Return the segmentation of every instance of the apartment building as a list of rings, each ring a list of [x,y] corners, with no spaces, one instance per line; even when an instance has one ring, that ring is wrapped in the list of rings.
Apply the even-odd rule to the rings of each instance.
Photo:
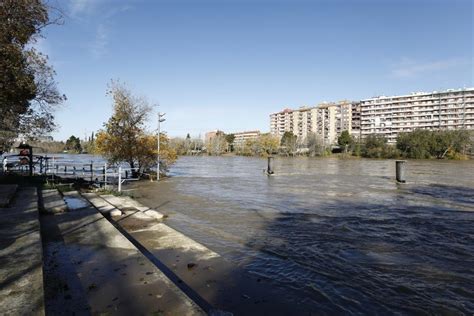
[[[239,147],[243,146],[247,140],[256,140],[260,135],[260,131],[256,130],[257,131],[246,131],[242,132],[234,133],[235,138],[234,141],[234,146]]]
[[[283,111],[276,113],[270,114],[270,132],[273,134],[281,137],[286,131],[293,131],[293,114],[294,110],[288,109],[284,109]]]
[[[210,131],[205,133],[205,137],[204,140],[207,144],[208,143],[214,138],[220,135],[224,135],[225,133],[223,131],[216,129],[217,130]]]
[[[353,102],[351,106],[351,135],[356,138],[360,138],[361,128],[361,109],[360,102]]]
[[[436,91],[429,93],[421,92],[413,93],[409,95],[393,96],[389,97],[383,96],[362,100],[360,104],[360,131],[362,137],[372,134],[384,135],[387,139],[389,143],[395,143],[397,137],[400,132],[408,132],[418,129],[438,130],[439,129],[474,129],[474,88],[467,88],[467,89]]]
[[[309,107],[303,107],[296,110],[286,109],[280,112],[274,113],[270,115],[270,129],[271,133],[280,137],[286,132],[291,132],[297,136],[301,140],[305,140],[310,133],[316,133],[324,142],[327,145],[335,144],[339,135],[345,130],[352,132],[353,120],[353,116],[352,109],[358,110],[357,106],[354,109],[354,102],[345,101],[341,101],[336,103],[323,103],[317,106]],[[355,116],[360,122],[360,116]],[[358,122],[356,126],[361,126]]]

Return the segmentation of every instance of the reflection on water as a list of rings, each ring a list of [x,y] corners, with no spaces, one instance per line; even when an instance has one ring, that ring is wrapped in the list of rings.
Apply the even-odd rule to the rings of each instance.
[[[296,301],[320,313],[455,313],[473,314],[474,310],[474,162],[408,161],[407,184],[398,184],[394,182],[395,162],[387,160],[292,159],[275,159],[275,176],[268,177],[262,172],[267,162],[263,159],[232,157],[186,157],[180,159],[172,169],[172,178],[160,184],[159,190],[175,192],[165,210],[170,213],[169,224],[203,243],[254,273],[271,280],[277,285],[290,289]]]

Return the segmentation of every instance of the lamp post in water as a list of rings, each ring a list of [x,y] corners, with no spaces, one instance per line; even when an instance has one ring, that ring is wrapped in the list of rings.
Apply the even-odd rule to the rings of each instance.
[[[165,115],[165,113],[158,112],[158,127],[157,146],[157,182],[160,178],[160,132],[161,134],[160,127],[160,123],[165,121],[165,119],[163,118]]]

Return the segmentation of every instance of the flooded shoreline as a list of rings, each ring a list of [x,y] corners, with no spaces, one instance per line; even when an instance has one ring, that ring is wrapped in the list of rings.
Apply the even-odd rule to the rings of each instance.
[[[295,301],[321,313],[344,312],[352,313],[365,312],[377,313],[424,312],[471,313],[474,309],[474,257],[474,193],[474,162],[409,161],[407,178],[408,184],[396,184],[394,178],[394,161],[382,160],[298,159],[277,159],[275,166],[276,176],[268,177],[262,174],[266,162],[262,159],[235,157],[183,157],[171,169],[172,177],[158,184],[145,182],[134,185],[133,193],[139,201],[168,215],[167,224],[210,248],[248,271],[271,281],[276,286],[289,289]]]

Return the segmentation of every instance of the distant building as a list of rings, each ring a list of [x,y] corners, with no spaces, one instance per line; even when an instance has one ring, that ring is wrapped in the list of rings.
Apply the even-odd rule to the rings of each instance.
[[[408,132],[418,129],[437,130],[474,129],[474,88],[454,90],[452,89],[446,91],[426,93],[422,92],[413,93],[409,95],[393,96],[389,97],[383,96],[362,100],[360,104],[361,112],[360,113],[361,134],[362,138],[370,134],[384,135],[389,143],[395,143],[397,137],[400,132]]]
[[[247,140],[256,140],[260,135],[261,134],[260,131],[256,130],[254,131],[247,131],[235,133],[232,134],[235,136],[234,142],[233,142],[235,147],[240,147],[244,145]]]
[[[361,107],[360,102],[353,102],[351,108],[351,134],[353,137],[360,138],[361,132]]]
[[[215,130],[213,131],[212,131],[205,133],[205,143],[209,143],[212,139],[213,138],[219,135],[224,135],[224,132],[219,130]]]
[[[51,136],[37,136],[36,139],[38,142],[51,142],[53,141],[53,137]]]
[[[317,106],[309,107],[303,107],[296,110],[286,109],[280,112],[274,113],[270,115],[270,129],[271,133],[280,137],[286,132],[291,132],[298,137],[299,140],[306,140],[310,133],[315,133],[327,145],[335,144],[339,135],[346,129],[349,133],[353,133],[353,125],[357,126],[355,130],[357,132],[360,125],[360,116],[358,111],[354,117],[352,112],[358,110],[357,103],[348,101],[341,101],[336,103],[323,103]]]

